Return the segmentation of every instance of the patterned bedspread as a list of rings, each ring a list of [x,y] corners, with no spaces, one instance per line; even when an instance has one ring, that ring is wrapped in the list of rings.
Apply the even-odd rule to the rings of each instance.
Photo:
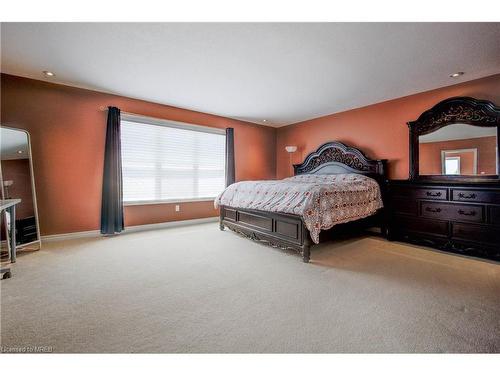
[[[319,243],[319,231],[329,229],[335,225],[352,221],[372,215],[383,206],[379,184],[374,179],[358,174],[338,174],[336,175],[301,175],[280,180],[252,181],[244,181],[233,184],[226,188],[215,200],[215,208],[221,205],[234,207],[293,214],[301,216],[307,228],[310,232],[313,242]]]

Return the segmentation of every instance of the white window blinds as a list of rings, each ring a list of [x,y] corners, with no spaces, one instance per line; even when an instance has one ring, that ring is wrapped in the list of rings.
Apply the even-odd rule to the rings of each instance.
[[[225,188],[225,136],[224,131],[196,126],[179,124],[161,120],[138,118],[122,115],[121,128],[122,161],[123,181],[123,197],[124,203],[147,203],[177,200],[194,200],[211,199],[215,197]]]

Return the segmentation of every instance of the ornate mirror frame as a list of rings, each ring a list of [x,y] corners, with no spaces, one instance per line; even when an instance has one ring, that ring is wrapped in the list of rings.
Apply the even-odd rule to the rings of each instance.
[[[499,145],[500,133],[500,107],[495,106],[492,102],[484,100],[480,100],[469,97],[454,97],[442,101],[430,109],[422,113],[417,120],[408,122],[410,147],[409,154],[409,180],[468,180],[499,180],[499,175],[459,176],[433,175],[419,175],[419,136],[428,134],[445,126],[457,123],[483,127],[497,127],[497,171],[500,170],[500,149]]]

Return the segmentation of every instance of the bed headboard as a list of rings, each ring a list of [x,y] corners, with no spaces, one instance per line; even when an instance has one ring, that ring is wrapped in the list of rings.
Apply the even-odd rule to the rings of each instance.
[[[386,173],[386,160],[375,160],[369,159],[357,148],[347,146],[340,142],[333,141],[321,145],[316,151],[309,154],[305,159],[303,163],[293,165],[295,175],[306,174],[327,174],[356,173],[366,175],[379,180],[385,179]]]

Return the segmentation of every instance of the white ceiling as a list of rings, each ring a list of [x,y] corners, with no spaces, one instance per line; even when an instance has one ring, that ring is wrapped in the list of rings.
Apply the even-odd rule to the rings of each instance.
[[[29,158],[29,151],[27,133],[23,131],[15,130],[4,128],[0,128],[0,159],[2,160],[25,159]]]
[[[55,72],[54,82],[92,89],[259,123],[267,119],[267,125],[280,126],[490,75],[500,73],[500,23],[215,23],[2,23],[2,72],[44,80],[41,71],[48,70]],[[465,75],[457,79],[449,78],[449,73],[464,71]]]
[[[466,124],[453,124],[453,126],[446,126],[438,130],[428,134],[419,137],[419,143],[427,143],[444,141],[453,140],[458,140],[476,138],[495,136],[497,135],[497,127],[479,127]]]

